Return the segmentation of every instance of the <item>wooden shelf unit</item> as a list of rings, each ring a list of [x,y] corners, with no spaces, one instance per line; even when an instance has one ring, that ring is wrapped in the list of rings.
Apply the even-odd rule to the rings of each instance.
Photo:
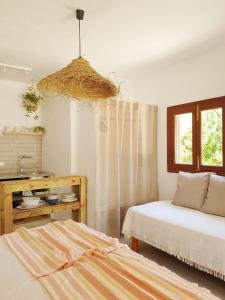
[[[87,189],[87,182],[86,177],[80,176],[69,176],[65,177],[57,177],[33,180],[24,180],[8,181],[0,182],[0,196],[1,230],[1,234],[9,233],[13,231],[13,221],[39,216],[46,215],[56,212],[71,210],[74,217],[77,215],[77,211],[79,211],[79,221],[86,224],[87,205],[86,201]],[[28,191],[32,190],[54,188],[67,187],[71,186],[73,192],[77,193],[78,201],[69,203],[59,203],[55,205],[49,205],[47,204],[37,208],[28,209],[24,210],[18,209],[13,209],[12,201],[13,197],[13,192],[24,191]]]

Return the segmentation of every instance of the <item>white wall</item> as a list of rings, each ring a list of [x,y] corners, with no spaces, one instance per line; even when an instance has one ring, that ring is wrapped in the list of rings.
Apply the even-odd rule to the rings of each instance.
[[[43,141],[43,169],[54,172],[56,176],[64,176],[75,175],[86,176],[88,180],[88,189],[87,193],[88,203],[88,207],[87,211],[88,215],[88,225],[94,227],[93,210],[94,212],[95,182],[96,165],[95,152],[95,128],[94,109],[85,105],[78,104],[66,98],[60,97],[52,97],[45,99],[43,109],[43,120],[46,131]]]
[[[158,113],[158,175],[160,199],[172,199],[176,186],[177,174],[169,173],[167,171],[167,153],[166,112],[167,105],[168,106],[194,101],[202,100],[219,96],[225,95],[225,46],[219,48],[184,61],[163,69],[152,71],[151,66],[147,67],[146,66],[141,70],[136,71],[136,76],[133,77],[135,90],[136,99],[148,103],[153,103],[158,104],[159,108]]]
[[[24,126],[29,127],[38,126],[42,124],[41,115],[39,120],[35,120],[29,117],[25,117],[26,112],[22,106],[22,102],[21,95],[25,92],[27,88],[27,84],[11,81],[0,80],[0,131],[2,131],[5,126],[15,127],[16,126]]]
[[[87,177],[88,181],[88,185],[87,196],[88,200],[87,211],[88,216],[87,217],[89,226],[94,227],[95,220],[94,219],[94,211],[96,180],[96,148],[95,125],[95,118],[94,116],[95,112],[94,107],[90,107],[72,102],[71,107],[71,145],[72,174],[83,175]]]
[[[71,123],[70,114],[71,104],[69,100],[65,98],[59,97],[52,97],[45,98],[43,102],[42,116],[43,124],[46,130],[46,134],[43,138],[43,170],[54,172],[56,176],[66,176],[71,175]]]

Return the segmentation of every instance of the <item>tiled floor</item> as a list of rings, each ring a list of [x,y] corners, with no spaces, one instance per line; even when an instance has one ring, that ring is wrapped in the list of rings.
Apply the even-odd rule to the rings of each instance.
[[[141,248],[139,253],[148,258],[156,262],[160,265],[164,266],[182,277],[192,282],[196,283],[200,286],[208,289],[215,295],[221,299],[225,300],[225,282],[219,279],[214,278],[213,276],[209,275],[204,272],[199,271],[194,268],[190,267],[184,263],[169,255],[149,245],[142,243]]]

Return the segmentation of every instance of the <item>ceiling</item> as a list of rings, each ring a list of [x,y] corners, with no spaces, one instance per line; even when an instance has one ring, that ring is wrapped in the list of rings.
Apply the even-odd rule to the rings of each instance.
[[[131,67],[152,63],[170,58],[186,51],[190,56],[198,48],[204,50],[225,42],[225,0],[95,0],[0,0],[0,17],[1,21],[0,32],[0,63],[10,64],[32,68],[32,73],[30,77],[22,72],[9,71],[5,72],[0,68],[0,79],[4,79],[24,81],[31,77],[36,80],[63,67],[70,62],[73,58],[78,56],[78,25],[75,19],[75,9],[80,8],[85,9],[85,16],[82,26],[83,56],[88,59],[99,72],[109,76],[111,72],[119,73],[127,70]]]

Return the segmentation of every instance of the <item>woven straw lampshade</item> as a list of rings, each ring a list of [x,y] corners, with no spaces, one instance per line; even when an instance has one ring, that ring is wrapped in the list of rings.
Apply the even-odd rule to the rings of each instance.
[[[113,97],[118,94],[118,88],[109,80],[105,78],[96,72],[90,65],[88,61],[82,58],[81,53],[81,44],[80,25],[80,21],[83,20],[84,14],[84,10],[78,9],[76,11],[76,17],[79,22],[79,58],[73,60],[69,65],[62,69],[48,76],[40,81],[37,86],[42,92],[54,92],[66,96],[71,97],[75,100],[101,100]]]
[[[54,92],[63,95],[71,97],[75,99],[84,100],[101,100],[109,98],[118,95],[118,88],[109,80],[105,78],[96,72],[90,65],[88,61],[81,57],[74,60],[67,66],[61,70],[54,73],[41,80],[38,84],[38,88],[43,92]]]

